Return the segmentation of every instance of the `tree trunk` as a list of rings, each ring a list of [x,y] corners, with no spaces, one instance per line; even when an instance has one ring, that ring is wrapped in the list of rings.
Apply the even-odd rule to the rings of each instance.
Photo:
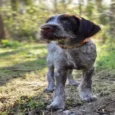
[[[4,25],[1,13],[0,16],[0,40],[5,38],[5,34]]]
[[[17,11],[19,7],[19,2],[21,1],[17,0],[11,0],[11,6],[14,11]]]

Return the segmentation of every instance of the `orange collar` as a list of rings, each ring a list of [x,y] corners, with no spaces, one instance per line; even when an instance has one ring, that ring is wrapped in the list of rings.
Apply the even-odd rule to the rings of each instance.
[[[90,40],[90,38],[87,38],[83,40],[80,44],[81,45],[82,45]]]
[[[83,40],[80,44],[76,44],[72,46],[66,45],[61,45],[59,44],[60,47],[64,49],[71,49],[77,47],[79,47],[83,45],[91,39],[89,38],[87,38]]]

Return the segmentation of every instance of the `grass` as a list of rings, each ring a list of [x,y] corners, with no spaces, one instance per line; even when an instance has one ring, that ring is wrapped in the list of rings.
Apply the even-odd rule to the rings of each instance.
[[[105,44],[99,44],[97,45],[98,55],[96,64],[96,68],[99,70],[108,69],[115,69],[115,65],[114,61],[115,57],[115,43],[107,43]]]
[[[39,106],[44,105],[44,102],[42,101],[38,102],[34,101],[36,97],[38,94],[38,98],[41,92],[44,88],[44,85],[47,85],[44,82],[46,74],[46,55],[47,53],[46,48],[46,44],[38,44],[32,43],[30,44],[24,43],[20,46],[15,48],[8,48],[10,47],[4,48],[0,48],[0,60],[1,64],[0,65],[0,110],[3,112],[0,112],[0,114],[6,115],[9,114],[11,114],[14,110],[10,108],[12,107],[13,109],[15,105],[16,106],[18,107],[16,110],[19,111],[23,109],[23,113],[25,110],[23,106],[30,106],[33,108]],[[30,101],[31,96],[33,98],[35,95],[35,98]],[[25,97],[25,99],[24,100],[20,97]],[[26,105],[22,104],[25,103],[26,101]],[[20,109],[18,108],[23,107]],[[21,103],[21,107],[20,105]]]
[[[43,91],[47,84],[46,81],[46,75],[47,69],[46,58],[47,52],[46,48],[46,44],[30,43],[21,43],[21,44],[15,47],[2,47],[1,45],[0,52],[0,103],[0,115],[24,115],[30,111],[37,108],[41,109],[45,109],[47,103],[48,104],[51,100],[52,94],[46,94],[48,95],[43,94]],[[95,80],[98,81],[93,85],[95,86],[94,91],[100,95],[103,96],[103,95],[107,95],[114,91],[115,90],[114,88],[115,84],[113,83],[115,74],[115,70],[114,72],[115,66],[114,62],[115,56],[115,50],[108,51],[108,48],[105,46],[101,46],[103,47],[98,47],[98,56],[96,65],[96,69],[97,71]],[[72,98],[73,96],[73,92],[71,97],[71,94],[68,95],[67,105],[71,105],[71,99],[74,102],[78,102],[78,105],[79,104],[83,103],[77,98],[77,100],[75,101],[75,97],[73,100]],[[67,92],[71,92],[71,88],[73,91],[73,87],[69,87]],[[104,78],[104,83],[102,84],[99,80],[103,80]],[[113,84],[112,86],[110,85]],[[77,95],[79,94],[74,94]]]

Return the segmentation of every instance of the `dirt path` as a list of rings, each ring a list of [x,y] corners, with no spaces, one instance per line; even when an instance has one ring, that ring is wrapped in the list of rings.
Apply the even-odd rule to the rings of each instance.
[[[86,102],[82,102],[79,97],[78,95],[78,91],[76,87],[74,86],[66,86],[66,95],[67,93],[66,105],[67,105],[65,110],[63,111],[50,112],[46,110],[43,110],[43,111],[36,109],[29,112],[29,115],[39,115],[35,112],[41,111],[41,113],[41,114],[46,115],[115,115],[115,76],[114,71],[101,71],[97,73],[95,73],[93,87],[94,85],[94,92],[97,94],[98,98],[96,101],[88,103]],[[51,102],[51,100],[52,94],[46,94],[45,93],[43,94],[48,96],[47,97],[49,96],[49,99],[45,101],[49,103]],[[78,73],[78,79],[80,79],[80,73]]]

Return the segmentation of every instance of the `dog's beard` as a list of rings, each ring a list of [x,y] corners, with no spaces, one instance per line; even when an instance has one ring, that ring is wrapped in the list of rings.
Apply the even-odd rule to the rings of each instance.
[[[61,34],[54,33],[50,35],[42,35],[41,33],[41,40],[43,40],[48,43],[52,42],[50,41],[54,41],[60,46],[72,46],[72,40],[74,40],[75,36],[75,35],[70,34],[70,35],[66,33],[67,34],[63,34],[59,33]],[[61,35],[61,36],[60,37],[60,35]]]
[[[69,41],[72,41],[68,38],[59,38],[61,39],[56,40],[58,39],[54,40],[59,46],[67,46],[65,47],[70,46],[71,46],[71,42]]]

